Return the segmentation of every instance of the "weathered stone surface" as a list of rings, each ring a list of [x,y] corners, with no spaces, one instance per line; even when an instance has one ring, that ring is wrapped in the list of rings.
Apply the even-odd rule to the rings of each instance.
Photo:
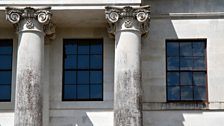
[[[120,8],[106,7],[106,17],[108,20],[110,27],[109,32],[115,35],[115,62],[114,85],[114,126],[142,126],[142,99],[141,76],[141,71],[140,67],[141,63],[140,64],[141,58],[140,60],[141,54],[141,35],[146,33],[148,31],[149,11],[149,6],[137,8],[128,7]]]

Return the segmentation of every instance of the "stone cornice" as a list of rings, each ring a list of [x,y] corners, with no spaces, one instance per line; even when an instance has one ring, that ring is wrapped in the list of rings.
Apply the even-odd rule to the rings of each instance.
[[[114,34],[116,30],[115,22],[116,23],[120,21],[118,20],[122,20],[124,21],[124,25],[127,29],[132,27],[134,25],[133,20],[135,20],[140,24],[140,28],[141,34],[143,34],[147,33],[149,28],[150,14],[150,6],[146,6],[138,7],[134,8],[134,7],[127,6],[122,8],[116,7],[106,7],[105,10],[106,18],[109,24],[109,28],[108,32]]]

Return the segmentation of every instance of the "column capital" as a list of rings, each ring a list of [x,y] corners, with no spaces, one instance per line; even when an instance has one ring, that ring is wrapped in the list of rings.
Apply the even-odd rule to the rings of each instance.
[[[51,34],[50,36],[54,36],[52,35],[55,29],[53,27],[53,23],[51,21],[52,14],[50,11],[51,8],[49,7],[35,9],[30,7],[26,7],[22,9],[23,8],[18,8],[6,7],[6,20],[7,20],[13,24],[16,24],[14,25],[18,26],[18,24],[22,22],[22,25],[19,25],[19,26],[18,30],[20,31],[35,30],[39,30],[44,31],[48,36],[49,32]],[[39,23],[41,27],[39,28]],[[37,22],[38,24],[36,24]],[[51,30],[51,32],[48,31],[50,31]],[[53,29],[53,32],[52,30]]]
[[[150,14],[150,6],[147,5],[147,6],[136,7],[126,6],[122,8],[118,7],[105,7],[105,12],[106,18],[109,24],[109,27],[108,32],[113,34],[115,33],[117,29],[116,28],[116,23],[117,23],[121,21],[123,22],[120,24],[124,24],[124,28],[127,30],[133,28],[133,27],[136,23],[134,22],[137,22],[138,26],[137,29],[143,34],[147,33],[149,28]]]

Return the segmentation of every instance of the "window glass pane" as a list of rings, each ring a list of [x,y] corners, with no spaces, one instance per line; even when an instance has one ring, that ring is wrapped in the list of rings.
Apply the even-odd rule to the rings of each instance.
[[[90,93],[89,89],[89,85],[78,85],[77,88],[78,89],[77,92],[77,98],[80,99],[89,99],[89,91]]]
[[[10,100],[11,98],[11,86],[5,85],[0,85],[0,100]]]
[[[194,69],[197,70],[205,70],[206,68],[205,61],[203,57],[194,57]]]
[[[82,40],[80,41],[79,39],[80,42],[78,44],[78,54],[89,54],[89,50],[90,46],[89,47],[89,42]]]
[[[89,71],[78,71],[78,75],[77,82],[79,84],[89,84]]]
[[[73,100],[76,98],[76,85],[64,85],[64,99],[67,99],[70,100],[68,99]]]
[[[91,97],[92,98],[98,99],[102,98],[102,85],[91,85],[91,86],[90,90],[91,88],[90,92],[91,94],[90,93]]]
[[[89,69],[89,55],[78,55],[78,69]]]
[[[0,85],[3,84],[7,84],[11,85],[11,71],[0,71]]]
[[[194,72],[193,75],[193,81],[194,85],[196,85],[205,86],[206,84],[206,73],[204,72]]]
[[[181,57],[180,60],[180,69],[183,70],[192,70],[193,64],[193,58],[191,57]]]
[[[168,100],[180,100],[180,87],[179,86],[176,86],[172,87],[168,87]]]
[[[203,42],[193,42],[193,56],[205,56],[205,43]]]
[[[64,68],[67,69],[75,69],[77,65],[76,62],[77,64],[76,57],[78,56],[74,55],[66,55],[64,61],[65,59],[64,64]]]
[[[12,54],[12,46],[0,46],[0,54]]]
[[[94,83],[92,84],[96,83],[94,84],[98,83],[102,84],[102,72],[100,71],[91,71],[90,74],[90,83]]]
[[[168,72],[167,75],[167,84],[170,85],[179,85],[180,81],[179,83],[179,72]]]
[[[197,100],[206,100],[206,91],[205,87],[199,87],[195,86],[194,89],[194,99]]]
[[[192,85],[192,78],[193,80],[192,76],[192,72],[180,72],[180,84],[183,85]]]
[[[91,64],[91,69],[101,69],[102,67],[102,56],[100,55],[91,55],[91,62],[90,66]]]
[[[0,69],[11,69],[12,60],[12,56],[8,55],[0,55]]]
[[[179,43],[175,42],[168,42],[167,45],[167,56],[179,56]]]
[[[181,89],[181,100],[193,100],[193,91],[192,86],[182,86]]]
[[[64,84],[76,84],[76,71],[64,71]]]
[[[166,69],[171,70],[179,70],[179,57],[168,57],[167,60],[167,66],[168,68]]]
[[[68,43],[70,44],[65,44],[64,48],[65,50],[65,54],[77,54],[77,44],[75,43]]]
[[[192,44],[189,42],[181,42],[180,45],[180,56],[192,56]]]
[[[90,48],[91,52],[91,54],[102,54],[103,48],[102,47],[102,43],[92,43]]]

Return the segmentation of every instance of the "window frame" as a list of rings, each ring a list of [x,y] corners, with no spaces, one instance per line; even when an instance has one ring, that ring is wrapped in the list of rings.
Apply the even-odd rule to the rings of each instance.
[[[8,99],[0,99],[0,102],[11,102],[12,100],[12,90],[13,84],[12,86],[13,74],[13,55],[14,49],[13,45],[14,47],[13,39],[0,39],[0,43],[5,43],[9,44],[12,49],[10,53],[11,53],[10,57],[11,55],[11,64],[10,69],[0,69],[1,73],[3,71],[7,71],[11,72],[11,79],[9,80],[11,80],[9,85],[6,86],[8,86],[10,87],[10,90],[9,95],[10,93],[10,98]],[[8,54],[2,54],[5,55],[10,55]],[[2,86],[1,84],[0,87]],[[2,55],[1,53],[0,55]],[[3,84],[5,85],[7,84]]]
[[[179,103],[177,102],[184,103],[207,103],[208,101],[208,76],[207,59],[207,39],[203,38],[201,39],[166,39],[165,42],[165,53],[166,69],[166,101],[169,103]],[[189,70],[182,70],[181,71],[180,66],[178,70],[168,70],[168,61],[167,48],[167,44],[170,42],[177,43],[179,44],[183,42],[188,42],[192,43],[197,42],[203,42],[205,47],[204,56],[203,55],[205,66],[205,70],[193,70],[195,69]],[[181,93],[179,94],[180,99],[178,100],[170,100],[168,97],[168,86],[169,88],[168,81],[168,72],[175,72],[175,71],[179,73],[179,79],[180,79],[180,76],[181,72],[191,72],[192,74],[192,80],[193,82],[193,73],[196,72],[204,72],[206,74],[205,77],[205,87],[204,85],[205,91],[205,100],[195,100],[194,97],[194,86],[192,82],[192,90],[193,99],[191,100],[181,100]],[[179,86],[181,92],[181,87],[179,83],[178,87]],[[179,52],[180,50],[180,44],[179,46]],[[190,56],[193,58],[196,56]],[[179,60],[181,56],[179,55]],[[179,65],[180,65],[180,60],[179,61]],[[180,52],[178,53],[180,54]]]
[[[104,58],[103,60],[104,54],[104,42],[102,38],[64,38],[63,41],[63,55],[62,72],[62,101],[64,102],[81,101],[103,101],[104,97],[104,91],[103,93],[104,85]],[[64,78],[65,71],[76,71],[76,78],[78,75],[77,73],[80,71],[88,71],[89,73],[89,82],[90,80],[90,72],[96,70],[94,71],[98,71],[102,72],[102,81],[101,79],[102,85],[101,85],[102,87],[101,92],[102,98],[91,98],[91,94],[90,85],[91,87],[90,81],[88,85],[89,87],[89,98],[87,99],[81,99],[77,98],[77,86],[76,89],[76,98],[71,99],[67,99],[63,96],[65,95],[64,90],[64,86],[67,84],[64,84],[65,76]],[[100,69],[90,69],[92,68],[84,69],[78,69],[78,68],[71,70],[73,69],[66,69],[64,63],[65,65],[65,47],[66,43],[69,43],[69,41],[74,41],[71,43],[77,43],[77,44],[82,40],[98,42],[102,45],[102,54],[90,54],[92,52],[89,52],[89,54],[80,54],[81,55],[88,55],[89,57],[89,68],[90,66],[90,61],[91,63],[90,56],[93,55],[101,55],[102,61],[102,68]],[[77,52],[76,54],[72,54],[75,55],[78,57],[79,54]],[[76,62],[76,67],[78,64],[78,59]],[[91,42],[88,42],[90,48]],[[76,86],[78,85],[76,84],[75,84]]]

